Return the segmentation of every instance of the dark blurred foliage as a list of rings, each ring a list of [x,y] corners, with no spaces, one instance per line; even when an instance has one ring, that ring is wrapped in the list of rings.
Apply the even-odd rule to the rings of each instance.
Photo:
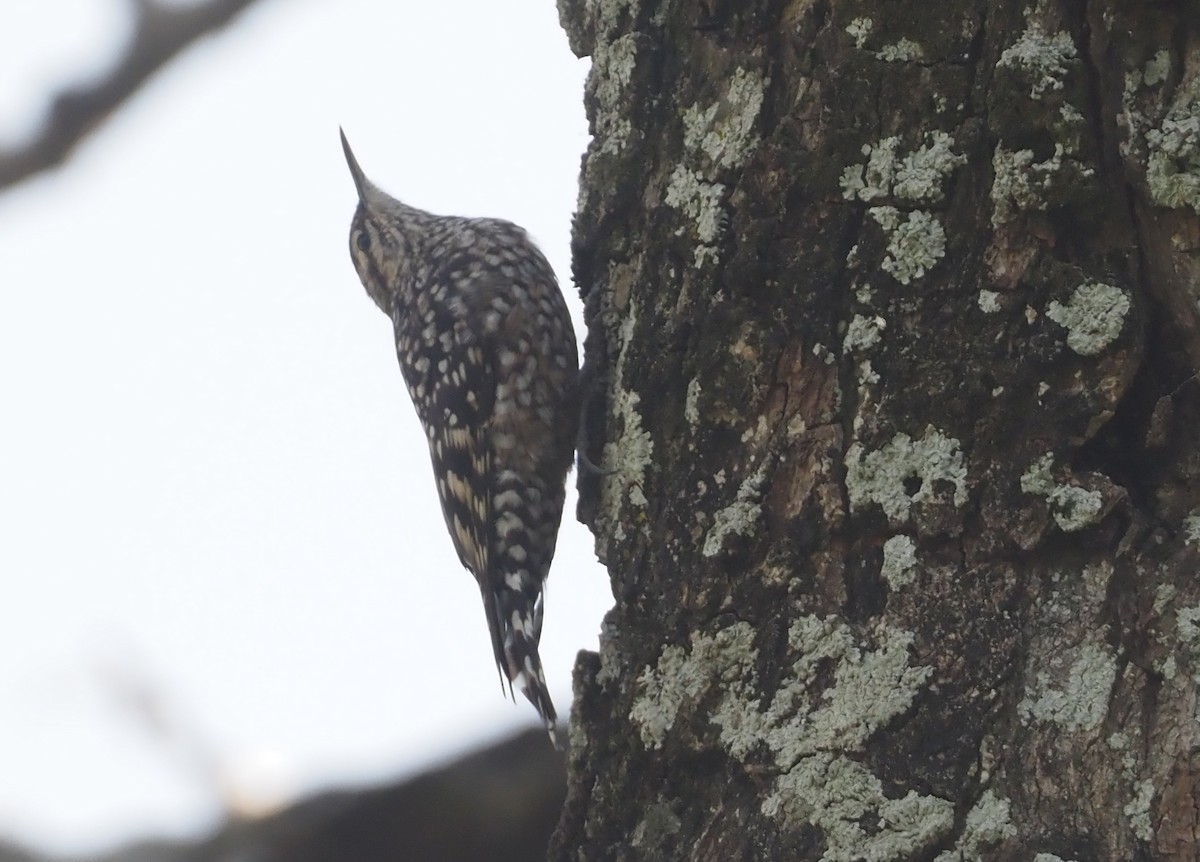
[[[549,838],[557,821],[566,788],[564,759],[540,730],[530,731],[403,782],[367,789],[329,791],[299,802],[267,818],[229,823],[210,836],[188,843],[144,841],[93,857],[54,858],[0,843],[0,862],[337,862],[377,862],[401,860],[437,860],[443,862],[531,862],[544,859]]]

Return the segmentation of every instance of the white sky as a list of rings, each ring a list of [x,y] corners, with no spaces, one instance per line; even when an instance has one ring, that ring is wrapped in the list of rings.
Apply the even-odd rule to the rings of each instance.
[[[343,124],[368,175],[396,196],[434,211],[510,217],[538,238],[579,310],[569,279],[569,228],[586,128],[580,97],[587,66],[570,55],[551,0],[423,2],[272,0],[173,64],[90,140],[65,169],[0,196],[0,693],[0,834],[52,849],[84,849],[149,832],[185,833],[211,824],[223,799],[250,807],[322,786],[390,778],[536,720],[531,706],[502,699],[476,586],[458,563],[441,519],[423,441],[397,367],[389,323],[367,298],[348,259],[346,236],[356,197],[337,140]],[[48,93],[104,66],[127,26],[124,2],[43,0],[8,4],[0,30],[0,135],[14,139],[34,125]],[[570,499],[548,597],[542,656],[560,714],[567,712],[575,651],[595,648],[599,621],[612,596]]]

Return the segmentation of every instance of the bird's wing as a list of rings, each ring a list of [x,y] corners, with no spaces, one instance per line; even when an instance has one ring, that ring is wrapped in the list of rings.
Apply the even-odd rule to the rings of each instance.
[[[427,436],[437,490],[446,526],[462,565],[474,574],[482,593],[495,660],[506,680],[502,626],[493,590],[489,542],[492,520],[492,490],[493,476],[489,435],[495,398],[493,347],[466,316],[435,320],[436,336],[425,338],[411,327],[411,321],[397,320],[395,326],[398,349],[420,352],[415,361],[400,362]]]

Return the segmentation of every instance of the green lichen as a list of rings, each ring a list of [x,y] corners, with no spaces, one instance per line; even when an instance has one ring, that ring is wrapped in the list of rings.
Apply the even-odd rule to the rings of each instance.
[[[758,664],[753,628],[742,621],[712,635],[694,633],[688,651],[676,646],[666,647],[655,667],[647,667],[637,680],[641,693],[629,714],[647,747],[660,747],[681,716],[718,697],[708,717],[719,730],[718,743],[725,752],[738,760],[760,751],[771,757],[779,774],[770,780],[761,811],[792,829],[810,825],[822,830],[827,862],[901,859],[933,846],[953,829],[954,807],[951,801],[910,792],[896,799],[862,763],[845,755],[861,752],[872,735],[907,710],[928,679],[932,670],[909,665],[912,633],[881,624],[870,636],[873,647],[858,641],[850,627],[835,619],[803,615],[790,626],[788,644],[795,662],[766,707],[753,682]],[[834,667],[832,685],[824,682],[829,665]],[[699,724],[689,716],[687,727],[694,730]]]
[[[1186,607],[1178,610],[1176,620],[1176,630],[1181,644],[1190,649],[1194,649],[1200,645],[1200,605],[1192,607]]]
[[[673,645],[665,648],[654,668],[646,667],[637,680],[643,694],[634,702],[629,716],[637,727],[643,743],[649,748],[660,748],[683,708],[695,706],[714,684],[725,680],[734,685],[729,696],[742,695],[756,655],[753,645],[755,632],[748,623],[737,623],[710,636],[699,632],[692,634],[690,652]]]
[[[1147,165],[1147,184],[1152,200],[1158,205],[1169,208],[1189,207],[1200,214],[1200,76],[1193,76],[1188,83],[1178,89],[1166,114],[1159,126],[1146,132],[1145,139],[1148,146]]]
[[[694,264],[698,267],[720,260],[716,244],[724,230],[727,216],[723,204],[726,186],[714,179],[717,172],[742,165],[760,140],[754,131],[769,80],[743,68],[738,68],[729,79],[723,95],[718,101],[708,105],[693,104],[683,112],[684,162],[675,166],[668,183],[663,202],[691,219],[698,244],[693,253]]]
[[[1154,614],[1161,615],[1169,603],[1173,601],[1177,593],[1176,587],[1168,583],[1161,583],[1155,589],[1155,594],[1154,603],[1152,607]]]
[[[910,212],[902,219],[900,211],[893,207],[871,207],[868,212],[883,229],[888,238],[887,254],[881,264],[881,268],[902,284],[908,284],[915,279],[924,276],[945,254],[945,235],[943,227],[932,213],[919,210]]]
[[[873,367],[869,359],[865,359],[859,363],[857,371],[857,378],[860,386],[878,383],[880,379],[878,373],[874,371]],[[863,396],[863,404],[866,400],[866,396]]]
[[[1036,678],[1027,688],[1026,694],[1017,709],[1024,719],[1052,723],[1071,731],[1096,731],[1106,715],[1117,668],[1115,658],[1107,644],[1085,644],[1079,647],[1062,650],[1047,658],[1049,668],[1038,673]]]
[[[918,203],[939,203],[944,200],[944,182],[955,170],[967,162],[966,156],[952,151],[953,138],[947,133],[936,131],[927,136],[928,142],[902,160],[896,171],[893,193],[898,199]]]
[[[1055,521],[1064,532],[1076,532],[1094,524],[1103,507],[1103,497],[1099,492],[1065,484],[1054,489],[1047,497]]]
[[[845,28],[845,32],[851,36],[854,40],[856,48],[861,49],[865,46],[866,40],[873,28],[873,21],[868,18],[860,17],[852,20]]]
[[[1163,678],[1169,682],[1176,678],[1178,671],[1178,665],[1174,655],[1167,657],[1156,664],[1156,668]]]
[[[586,18],[592,29],[602,36],[618,30],[623,16],[633,13],[640,4],[639,0],[587,0],[583,5]],[[568,7],[565,0],[558,0],[560,20],[567,18]]]
[[[1067,860],[1055,854],[1051,853],[1039,852],[1033,858],[1033,862],[1075,862],[1075,860]]]
[[[846,458],[847,474],[846,482],[851,508],[857,510],[870,503],[879,504],[891,523],[903,523],[909,519],[911,505],[933,498],[935,491],[933,485],[939,481],[951,482],[954,487],[953,503],[960,507],[967,501],[966,472],[960,442],[929,426],[920,440],[914,440],[907,434],[899,433],[881,449],[867,453],[857,441],[848,449]],[[914,478],[921,480],[919,488],[911,495],[905,488],[906,481]]]
[[[896,590],[909,585],[915,580],[916,559],[914,542],[908,535],[898,535],[890,538],[885,542],[883,549],[883,560],[880,574],[888,583],[890,589]]]
[[[615,412],[623,431],[617,442],[605,444],[604,462],[614,466],[616,473],[629,488],[631,501],[640,506],[645,506],[647,501],[642,490],[646,470],[653,452],[653,442],[649,433],[643,426],[638,408],[640,396],[631,390],[621,389],[614,398]]]
[[[1182,525],[1186,541],[1193,544],[1200,543],[1200,509],[1193,511],[1183,519]]]
[[[912,62],[924,60],[924,52],[920,45],[906,38],[902,38],[895,43],[884,46],[874,54],[879,59],[886,62]]]
[[[900,141],[899,137],[888,137],[873,145],[868,144],[861,147],[867,162],[849,165],[844,169],[840,182],[844,199],[870,202],[886,198],[916,204],[934,204],[944,201],[944,183],[955,170],[966,162],[966,156],[952,151],[953,138],[945,132],[935,131],[926,135],[926,141],[918,149],[899,157]]]
[[[725,215],[721,204],[725,189],[724,184],[705,181],[701,174],[682,165],[677,165],[670,178],[664,201],[668,205],[680,211],[693,222],[696,235],[702,245],[711,246],[723,232]],[[698,249],[696,253],[698,266],[702,261],[705,255]],[[715,248],[708,251],[715,253]]]
[[[844,199],[868,202],[890,196],[896,167],[896,153],[901,140],[897,137],[888,137],[874,145],[864,144],[861,150],[867,161],[848,165],[843,171],[840,182]]]
[[[1098,492],[1068,484],[1059,484],[1053,479],[1052,470],[1054,462],[1053,455],[1048,453],[1033,463],[1021,477],[1020,484],[1022,492],[1045,497],[1055,522],[1065,532],[1077,532],[1094,524],[1103,509],[1103,495]]]
[[[1094,356],[1100,353],[1119,337],[1131,305],[1127,294],[1113,285],[1100,282],[1085,282],[1074,290],[1065,306],[1053,300],[1046,309],[1047,317],[1067,330],[1067,344],[1076,353],[1083,356]]]
[[[986,789],[968,813],[961,836],[957,840],[953,849],[941,852],[933,862],[983,862],[983,851],[1016,834],[1018,830],[1011,824],[1010,805],[1008,800],[995,794],[991,789]]]
[[[699,378],[694,378],[688,382],[685,399],[684,413],[686,421],[692,426],[696,426],[700,420],[700,416],[698,404],[701,391],[701,384]]]
[[[739,488],[734,503],[718,511],[714,516],[712,525],[707,533],[702,550],[702,555],[711,559],[726,550],[726,542],[733,536],[751,537],[757,532],[762,513],[761,508],[762,491],[766,476],[766,469],[762,467],[743,482]]]
[[[724,98],[705,107],[694,104],[684,112],[684,146],[689,152],[706,156],[714,165],[724,168],[737,167],[745,162],[758,139],[754,131],[769,80],[743,68],[737,68],[729,80]]]
[[[990,314],[998,312],[1001,307],[999,301],[999,294],[995,291],[984,289],[980,289],[977,299],[978,307],[985,313]]]
[[[637,43],[633,35],[625,35],[610,42],[602,41],[598,43],[592,57],[592,68],[589,74],[587,87],[594,95],[596,107],[594,122],[596,139],[601,153],[617,155],[625,148],[632,131],[632,125],[626,114],[628,107],[628,90],[637,61]]]
[[[1031,464],[1020,480],[1021,490],[1025,493],[1047,496],[1057,487],[1051,471],[1054,463],[1054,457],[1051,453],[1047,453]]]
[[[620,435],[604,444],[602,459],[606,469],[601,484],[600,521],[611,529],[615,540],[624,538],[624,524],[620,516],[622,492],[626,492],[630,503],[643,508],[648,503],[643,490],[646,470],[650,463],[654,448],[653,440],[643,425],[639,408],[640,396],[623,385],[625,364],[637,317],[635,308],[631,303],[617,335],[620,346],[614,369],[615,382],[610,404]]]
[[[1155,86],[1165,81],[1169,74],[1171,66],[1171,55],[1166,49],[1160,49],[1154,57],[1145,64],[1142,78],[1142,82],[1149,87]]]
[[[869,650],[856,642],[849,627],[835,619],[807,616],[799,618],[789,629],[789,644],[799,657],[792,667],[792,679],[777,692],[767,712],[745,711],[736,722],[727,710],[724,721],[714,717],[723,727],[723,737],[732,750],[743,748],[748,751],[746,730],[753,724],[760,724],[750,736],[765,741],[782,767],[800,762],[801,758],[836,749],[861,750],[877,730],[908,709],[932,672],[931,668],[910,666],[909,654],[913,639],[911,632],[882,624],[875,632],[876,648]],[[815,697],[810,688],[818,682],[824,662],[831,659],[836,663],[833,685]]]
[[[882,332],[886,327],[886,321],[877,316],[869,318],[856,314],[848,326],[843,342],[843,352],[848,353],[866,351],[878,343],[882,337]]]
[[[1032,22],[1013,45],[1003,51],[996,68],[1014,68],[1030,83],[1030,99],[1039,100],[1048,92],[1062,90],[1067,71],[1065,63],[1076,57],[1076,50],[1070,35],[1062,30],[1049,35],[1038,22]]]
[[[1140,98],[1139,91],[1146,89],[1153,91],[1167,79],[1171,68],[1171,54],[1165,49],[1160,51],[1140,69],[1126,71],[1122,97],[1122,109],[1116,118],[1119,125],[1124,127],[1126,134],[1119,144],[1121,155],[1126,158],[1136,158],[1146,156],[1141,148],[1145,145],[1147,130],[1161,118],[1160,99],[1152,92]],[[1161,168],[1168,164],[1156,164],[1156,175]],[[1147,116],[1147,108],[1152,110],[1153,116]]]
[[[1151,810],[1155,789],[1153,782],[1149,780],[1144,780],[1134,783],[1134,795],[1124,807],[1123,812],[1129,819],[1131,829],[1136,837],[1143,842],[1151,842],[1154,837],[1154,830],[1151,819]]]
[[[822,753],[805,760],[779,779],[762,804],[763,814],[789,825],[810,824],[820,829],[824,839],[822,862],[882,862],[912,858],[933,846],[953,829],[954,805],[948,800],[932,796],[922,796],[911,790],[901,798],[888,798],[881,782],[861,764],[848,759]]]
[[[681,830],[682,822],[670,803],[660,802],[647,807],[641,820],[632,832],[630,839],[631,846],[652,852],[668,851],[674,844],[675,837]]]
[[[826,843],[825,860],[883,859],[900,858],[927,846],[952,827],[952,805],[946,800],[910,793],[900,799],[887,799],[879,780],[862,765],[835,751],[860,751],[875,732],[909,708],[932,671],[908,665],[912,633],[886,626],[878,628],[879,649],[866,650],[857,644],[845,624],[812,616],[799,618],[789,631],[789,643],[798,656],[790,682],[779,690],[764,714],[749,703],[714,716],[732,753],[747,752],[759,741],[765,742],[784,772],[763,802],[763,813],[794,827],[808,822],[822,829]],[[811,688],[819,682],[822,665],[835,661],[834,684],[819,695]],[[875,829],[863,830],[863,822],[869,817]]]
[[[1061,143],[1056,143],[1054,156],[1040,162],[1035,162],[1033,150],[1010,151],[997,144],[992,160],[994,179],[990,194],[993,205],[992,225],[997,228],[1010,221],[1019,213],[1045,211],[1064,194],[1071,185],[1094,176],[1094,169],[1071,159],[1064,160],[1065,148]]]

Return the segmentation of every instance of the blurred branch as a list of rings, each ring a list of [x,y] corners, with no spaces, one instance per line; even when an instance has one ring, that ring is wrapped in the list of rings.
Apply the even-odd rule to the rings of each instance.
[[[397,859],[432,860],[439,862],[533,862],[546,859],[547,843],[558,819],[567,788],[564,757],[548,743],[540,727],[466,755],[453,762],[411,778],[383,786],[330,791],[300,801],[268,817],[230,819],[209,836],[186,841],[150,839],[92,856],[47,857],[0,842],[0,862],[226,862],[243,859],[258,862],[390,862]]]
[[[82,140],[143,86],[162,66],[203,35],[221,28],[258,0],[213,0],[185,5],[168,5],[156,0],[132,0],[135,17],[132,38],[113,70],[97,81],[63,91],[53,99],[47,118],[32,140],[20,147],[0,150],[0,191],[38,173],[62,164]]]

